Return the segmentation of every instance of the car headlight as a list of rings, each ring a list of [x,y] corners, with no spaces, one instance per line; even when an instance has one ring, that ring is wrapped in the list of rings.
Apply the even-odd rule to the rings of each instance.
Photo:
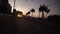
[[[19,14],[16,16],[21,17],[23,16]]]

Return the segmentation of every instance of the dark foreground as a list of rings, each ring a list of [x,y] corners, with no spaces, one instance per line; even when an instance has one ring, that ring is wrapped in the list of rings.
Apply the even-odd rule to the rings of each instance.
[[[59,24],[60,26],[59,22],[60,22],[59,20],[55,21],[54,21],[50,19],[51,20],[48,19],[44,20],[38,19],[34,19],[28,18],[30,19],[24,18],[20,18],[18,19],[13,17],[5,16],[0,16],[0,34],[58,34],[59,33],[58,29],[59,31]]]

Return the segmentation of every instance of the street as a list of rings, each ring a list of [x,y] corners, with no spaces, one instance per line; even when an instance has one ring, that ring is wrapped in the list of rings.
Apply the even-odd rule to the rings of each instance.
[[[18,18],[9,17],[5,17],[7,16],[1,17],[0,15],[0,30],[1,34],[53,34],[57,33],[56,30],[57,30],[56,27],[57,29],[56,24],[51,25],[49,24],[39,24],[38,22],[34,23],[33,21],[30,21],[26,19],[22,18],[16,19]]]

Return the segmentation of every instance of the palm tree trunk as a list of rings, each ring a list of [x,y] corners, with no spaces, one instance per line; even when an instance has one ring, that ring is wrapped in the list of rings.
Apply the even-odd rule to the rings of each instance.
[[[48,15],[46,12],[46,17],[47,19],[47,15]]]
[[[44,19],[44,12],[42,10],[42,19]]]
[[[33,16],[33,11],[32,13],[32,18]]]
[[[39,19],[40,17],[40,11],[39,13]]]

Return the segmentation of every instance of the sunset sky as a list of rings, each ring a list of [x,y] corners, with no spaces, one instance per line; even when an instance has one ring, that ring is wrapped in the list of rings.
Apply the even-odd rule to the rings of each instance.
[[[30,10],[33,8],[37,11],[34,13],[34,16],[39,16],[38,13],[39,15],[38,11],[40,4],[43,5],[43,4],[48,6],[49,9],[51,9],[51,12],[50,10],[49,15],[54,15],[52,14],[60,15],[60,0],[16,0],[16,7],[15,8],[20,11],[22,11],[24,15]],[[12,7],[13,5],[14,0],[9,0],[9,2],[11,5]]]

